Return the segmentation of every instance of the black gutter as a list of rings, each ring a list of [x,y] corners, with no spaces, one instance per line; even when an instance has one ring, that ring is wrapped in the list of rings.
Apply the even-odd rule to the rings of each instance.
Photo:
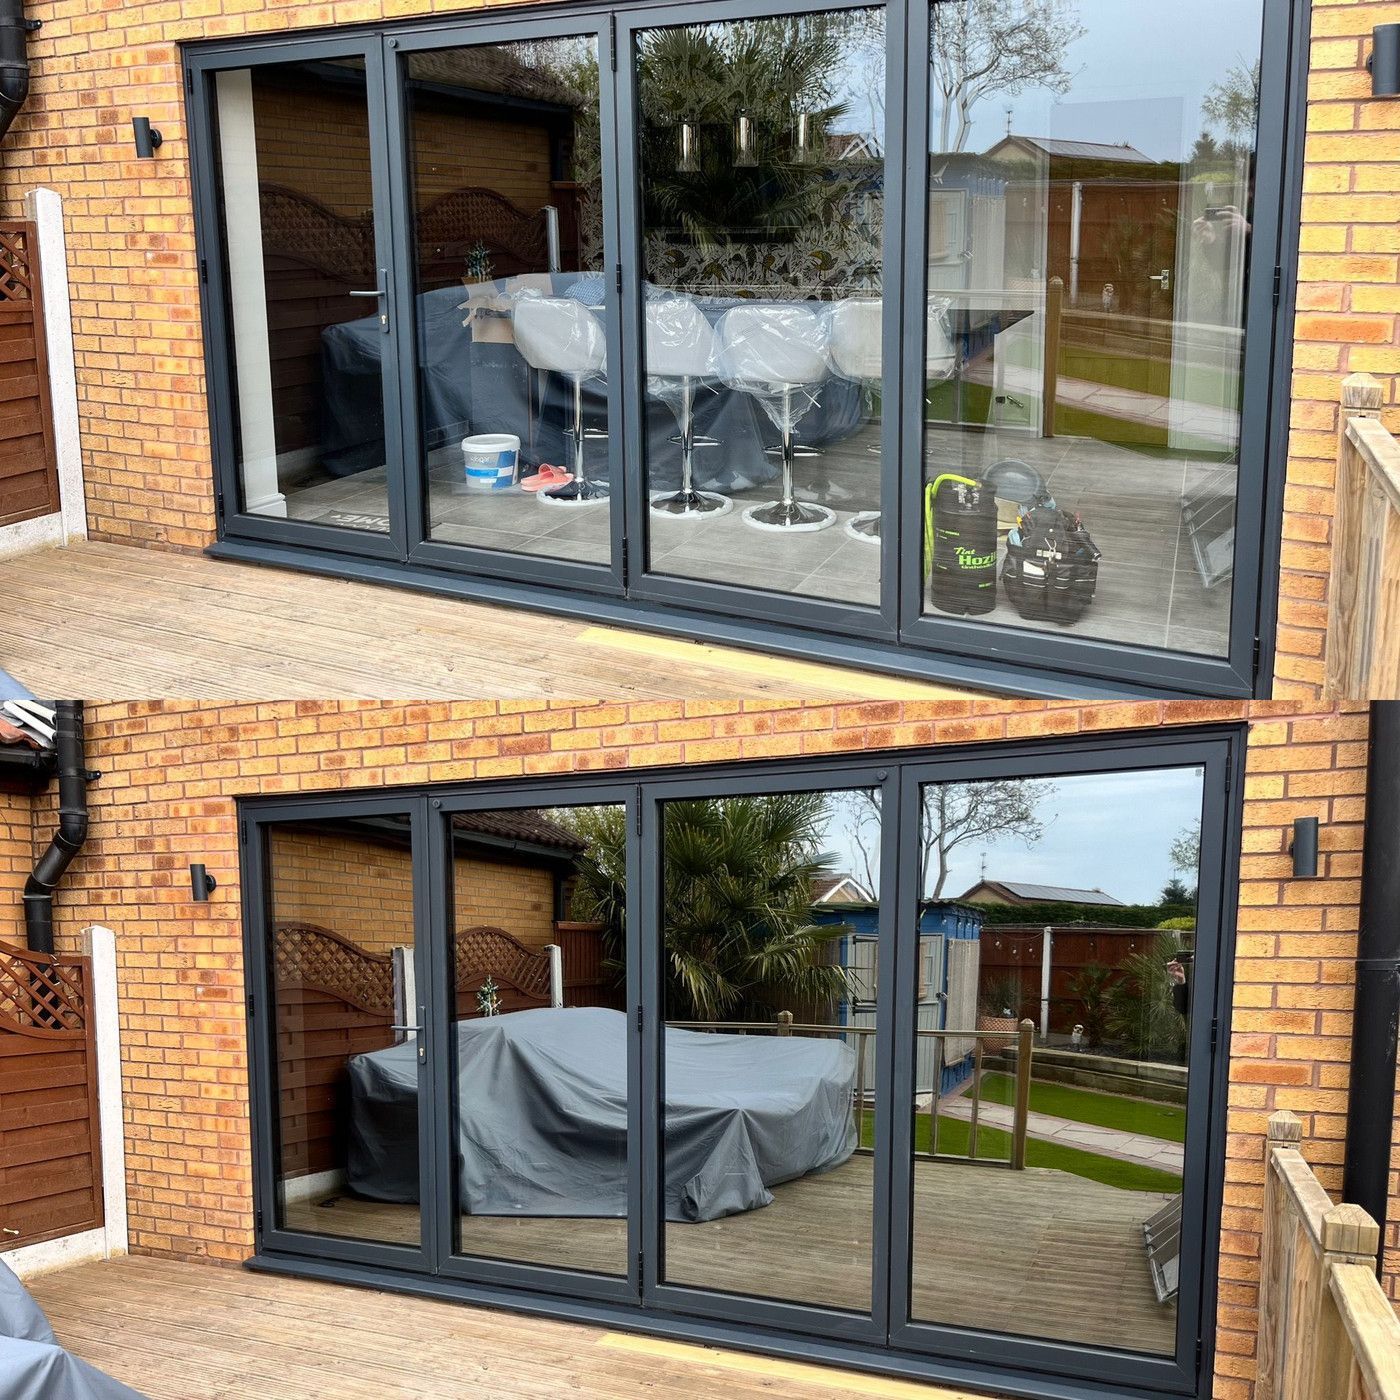
[[[59,789],[59,824],[47,849],[37,860],[22,893],[28,947],[35,952],[50,954],[54,952],[53,895],[66,869],[86,841],[89,823],[86,789],[90,776],[84,764],[83,702],[70,700],[56,702],[54,743]]]
[[[27,34],[39,28],[39,21],[25,20],[23,0],[0,0],[0,142],[4,138],[16,116],[28,97],[30,81],[30,71],[27,53]]]
[[[1397,1034],[1400,1029],[1400,700],[1371,703],[1366,817],[1363,849],[1360,920],[1342,1199],[1363,1207],[1379,1224],[1384,1241],[1392,1144],[1397,1062]]]

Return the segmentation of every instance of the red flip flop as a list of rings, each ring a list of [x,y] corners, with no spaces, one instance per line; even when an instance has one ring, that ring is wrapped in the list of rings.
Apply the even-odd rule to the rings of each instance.
[[[521,489],[532,492],[560,487],[573,481],[573,474],[561,468],[546,463],[541,465],[535,474],[520,481]]]

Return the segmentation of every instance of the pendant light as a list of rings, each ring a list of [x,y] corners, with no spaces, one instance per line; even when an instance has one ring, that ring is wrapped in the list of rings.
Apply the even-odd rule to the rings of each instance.
[[[749,168],[756,167],[758,163],[755,147],[755,135],[753,116],[742,110],[737,114],[735,123],[734,166],[738,168]]]
[[[695,123],[683,117],[677,129],[676,173],[697,173],[700,169],[698,137],[698,129]]]

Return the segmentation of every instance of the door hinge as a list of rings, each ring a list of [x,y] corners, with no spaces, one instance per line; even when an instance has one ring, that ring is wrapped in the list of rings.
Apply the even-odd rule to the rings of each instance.
[[[246,845],[248,837],[248,824],[246,819],[240,819],[239,825],[240,843]]]
[[[628,545],[628,538],[625,533],[622,538],[622,557],[621,561],[622,573],[622,584],[625,591],[630,587],[630,569]]]
[[[642,836],[643,828],[642,805],[642,798],[640,790],[635,793],[634,806],[634,824],[635,832],[638,836]]]
[[[636,1029],[639,1033],[643,1030],[644,1011],[642,1006],[638,1005],[635,1009],[635,1023]]]
[[[201,258],[199,262],[199,271],[201,283],[207,285],[209,280],[208,275],[208,266],[207,259]]]
[[[1210,1036],[1210,1050],[1213,1057],[1217,1051],[1219,1038],[1219,1023],[1218,1018],[1212,1018]]]
[[[1253,640],[1252,663],[1252,673],[1251,680],[1257,681],[1260,672],[1262,652],[1262,639],[1260,635],[1256,634]]]
[[[617,31],[615,15],[609,15],[609,50],[610,68],[612,72],[617,72]]]
[[[620,263],[615,266],[615,289],[618,296],[621,297],[623,290],[623,270]]]
[[[636,1255],[637,1283],[639,1291],[644,1287],[644,1261],[645,1257],[643,1252],[639,1250]]]
[[[1283,269],[1281,265],[1276,264],[1273,271],[1272,290],[1272,303],[1275,309],[1279,306],[1281,299]]]
[[[1195,1361],[1197,1373],[1199,1373],[1203,1360],[1203,1350],[1204,1352],[1203,1338],[1199,1337],[1196,1339],[1195,1356]]]
[[[194,78],[192,69],[186,69],[186,85],[188,93],[193,94],[194,90]]]
[[[246,995],[246,1010],[249,1017],[254,1016],[255,1000],[255,994],[249,991]]]
[[[264,1212],[259,1208],[256,1212],[256,1229],[260,1235],[264,1227]]]

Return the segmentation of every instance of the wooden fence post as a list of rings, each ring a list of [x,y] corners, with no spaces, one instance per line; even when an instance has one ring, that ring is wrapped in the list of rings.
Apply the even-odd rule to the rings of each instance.
[[[1317,1316],[1310,1373],[1303,1375],[1306,1400],[1330,1400],[1350,1394],[1354,1351],[1331,1287],[1331,1272],[1336,1265],[1361,1264],[1373,1269],[1380,1242],[1380,1228],[1364,1209],[1355,1204],[1338,1204],[1327,1211],[1322,1220]]]
[[[1333,531],[1333,552],[1329,594],[1329,622],[1326,640],[1325,687],[1327,696],[1332,700],[1353,698],[1360,675],[1356,674],[1367,651],[1359,632],[1369,621],[1370,611],[1359,594],[1364,585],[1366,524],[1369,492],[1368,467],[1347,437],[1350,419],[1378,417],[1383,398],[1383,385],[1370,375],[1359,373],[1346,376],[1341,386]]]
[[[1257,1376],[1255,1386],[1255,1400],[1278,1400],[1282,1350],[1287,1341],[1287,1304],[1292,1240],[1286,1235],[1288,1194],[1278,1181],[1274,1168],[1274,1152],[1280,1148],[1299,1148],[1303,1129],[1300,1120],[1291,1112],[1282,1110],[1269,1117],[1264,1148],[1264,1197],[1258,1302]]]
[[[1048,279],[1046,301],[1043,378],[1042,435],[1047,438],[1055,437],[1058,374],[1062,329],[1062,316],[1064,296],[1064,281],[1057,276]]]
[[[1030,1019],[1024,1019],[1019,1023],[1011,1165],[1014,1170],[1023,1170],[1025,1166],[1034,1033],[1035,1025]]]

